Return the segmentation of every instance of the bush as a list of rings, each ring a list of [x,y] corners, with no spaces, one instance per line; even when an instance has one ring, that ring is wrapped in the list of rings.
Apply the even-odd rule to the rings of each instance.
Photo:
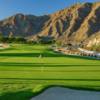
[[[0,37],[0,42],[1,42],[14,43],[26,43],[26,39],[19,37],[12,37],[10,38],[6,37],[2,37],[1,39]]]

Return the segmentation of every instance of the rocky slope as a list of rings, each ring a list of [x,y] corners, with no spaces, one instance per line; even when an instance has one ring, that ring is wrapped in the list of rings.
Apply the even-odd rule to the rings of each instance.
[[[12,37],[12,36],[16,37],[24,37],[28,39],[33,40],[33,41],[38,39],[37,36],[45,36],[54,37],[56,41],[60,41],[62,44],[66,44],[70,42],[73,43],[83,43],[89,45],[89,46],[95,43],[100,43],[100,42],[95,42],[98,41],[100,41],[100,2],[95,2],[97,3],[91,3],[77,4],[70,7],[62,10],[50,15],[40,16],[39,17],[31,15],[16,14],[16,15],[2,21],[0,21],[0,34],[3,34],[3,36]],[[94,40],[96,39],[96,41]]]

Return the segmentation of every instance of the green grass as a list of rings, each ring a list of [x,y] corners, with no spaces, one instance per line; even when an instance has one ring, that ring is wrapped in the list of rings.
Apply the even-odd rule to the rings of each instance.
[[[67,56],[55,53],[49,49],[49,45],[44,45],[20,44],[11,44],[11,48],[5,50],[1,50],[0,53],[0,100],[28,100],[32,97],[36,95],[42,91],[46,88],[50,86],[63,86],[71,88],[93,90],[99,91],[100,89],[100,62],[99,60],[91,59],[86,57],[74,56]],[[42,54],[42,58],[38,57]]]

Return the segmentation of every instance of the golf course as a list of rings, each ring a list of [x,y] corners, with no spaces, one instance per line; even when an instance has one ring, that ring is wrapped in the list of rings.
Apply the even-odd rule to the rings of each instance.
[[[100,60],[97,60],[92,58],[77,56],[64,55],[59,53],[53,52],[50,47],[50,45],[34,44],[10,44],[9,43],[10,47],[6,49],[0,50],[0,100],[29,100],[33,97],[37,95],[46,89],[50,87],[56,86],[60,86],[75,89],[79,89],[95,91],[100,91]]]

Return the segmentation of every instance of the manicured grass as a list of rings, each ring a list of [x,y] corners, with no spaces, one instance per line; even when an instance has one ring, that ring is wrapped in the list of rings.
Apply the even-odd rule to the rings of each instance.
[[[55,53],[49,49],[49,45],[43,45],[15,44],[11,44],[11,48],[10,48],[6,50],[1,50],[0,53],[0,100],[28,100],[32,97],[40,92],[46,88],[50,86],[54,86],[54,85],[80,89],[99,90],[100,90],[100,61],[84,57],[74,56],[67,56]],[[41,55],[42,57],[39,56]]]

